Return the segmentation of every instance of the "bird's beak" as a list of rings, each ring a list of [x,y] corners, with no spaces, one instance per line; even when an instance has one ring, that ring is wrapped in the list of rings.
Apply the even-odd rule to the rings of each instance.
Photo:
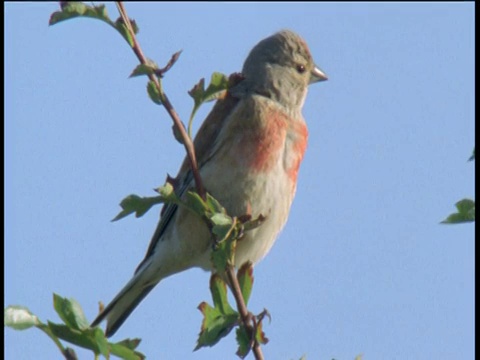
[[[317,82],[329,80],[326,74],[317,66],[315,65],[312,71],[311,72],[311,76],[309,84],[315,83]]]

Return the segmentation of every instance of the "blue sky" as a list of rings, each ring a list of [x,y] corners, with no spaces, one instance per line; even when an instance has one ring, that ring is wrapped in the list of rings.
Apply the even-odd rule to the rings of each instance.
[[[183,120],[187,119],[193,103],[187,92],[202,76],[208,79],[214,70],[228,74],[240,70],[247,53],[258,41],[283,28],[291,28],[306,39],[317,64],[329,75],[329,81],[311,86],[303,111],[310,133],[306,157],[301,167],[296,198],[287,225],[270,253],[255,269],[255,285],[249,308],[256,313],[267,307],[273,319],[264,329],[271,342],[263,349],[267,359],[331,359],[348,360],[362,353],[365,359],[472,359],[474,352],[474,225],[438,225],[454,208],[455,201],[474,195],[474,163],[466,162],[474,145],[474,3],[362,3],[126,3],[127,10],[140,26],[139,40],[147,56],[162,66],[178,49],[184,49],[179,61],[164,79],[164,88]],[[97,21],[82,19],[47,27],[50,14],[58,8],[56,3],[7,3],[5,9],[5,305],[24,304],[43,320],[60,321],[52,306],[52,292],[79,300],[89,320],[95,317],[99,299],[107,303],[128,280],[145,253],[159,216],[157,207],[142,218],[110,222],[120,209],[118,203],[127,194],[154,195],[152,189],[162,184],[167,173],[175,174],[185,152],[171,137],[171,123],[165,111],[147,99],[144,78],[127,79],[137,60],[124,42],[111,28]],[[235,343],[233,334],[213,348],[192,352],[202,319],[196,305],[210,299],[207,273],[194,269],[163,281],[130,317],[114,338],[142,337],[139,349],[153,359],[234,359]],[[4,338],[6,359],[61,358],[54,344],[38,330],[18,332],[6,328]],[[211,108],[210,104],[199,111],[195,128]],[[116,7],[109,5],[110,17],[117,18]],[[90,354],[78,349],[79,358],[92,358]]]

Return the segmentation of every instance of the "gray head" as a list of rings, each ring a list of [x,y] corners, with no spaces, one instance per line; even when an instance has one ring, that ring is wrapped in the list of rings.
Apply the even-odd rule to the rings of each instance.
[[[301,108],[305,99],[308,85],[317,81],[327,80],[327,76],[315,65],[306,42],[297,34],[289,30],[283,30],[259,42],[250,52],[244,64],[242,72],[246,79],[241,84],[244,91],[257,93],[268,97],[287,107]]]

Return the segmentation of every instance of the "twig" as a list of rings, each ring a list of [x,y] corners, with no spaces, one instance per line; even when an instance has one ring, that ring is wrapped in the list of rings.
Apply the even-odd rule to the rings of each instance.
[[[163,90],[157,76],[150,74],[148,77],[156,86],[161,97],[162,103],[173,121],[175,126],[179,133],[187,153],[194,178],[196,186],[196,189],[201,198],[205,200],[206,198],[205,190],[198,170],[198,165],[195,154],[193,143],[191,139],[188,135],[184,126],[179,116],[173,107]],[[132,48],[134,52],[141,64],[147,64],[147,60],[137,40],[131,24],[130,20],[124,7],[123,2],[119,1],[116,4],[122,18],[129,31],[133,41],[133,46]],[[163,73],[169,69],[173,64],[176,61],[175,54],[165,68]]]
[[[164,68],[158,69],[155,71],[155,75],[156,75],[161,78],[162,78],[167,71],[173,66],[178,59],[182,51],[182,50],[179,51],[173,54],[170,60]]]
[[[259,344],[255,338],[255,329],[250,322],[252,322],[251,315],[246,306],[244,301],[238,280],[235,274],[235,270],[233,265],[228,265],[226,268],[226,274],[234,297],[237,304],[237,308],[240,314],[243,325],[246,329],[250,337],[253,338],[253,345],[252,350],[254,354],[256,360],[264,360],[263,353]]]

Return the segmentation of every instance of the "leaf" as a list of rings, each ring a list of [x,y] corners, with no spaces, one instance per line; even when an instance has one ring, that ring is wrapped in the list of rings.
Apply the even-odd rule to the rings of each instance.
[[[228,335],[237,322],[238,316],[233,314],[227,315],[221,314],[218,309],[212,307],[203,301],[198,307],[204,316],[200,333],[194,351],[206,346],[213,346],[222,338]]]
[[[238,313],[232,308],[228,302],[226,284],[217,274],[213,274],[210,280],[210,289],[212,296],[214,307],[203,301],[198,307],[204,316],[202,323],[201,329],[195,350],[205,346],[212,346],[217,343],[220,339],[228,335],[237,322],[239,317]]]
[[[4,309],[4,325],[16,330],[24,330],[40,324],[42,323],[39,320],[28,308],[21,306],[9,306]]]
[[[241,266],[237,273],[237,277],[240,287],[245,304],[247,306],[250,297],[253,285],[254,278],[253,277],[253,267],[252,262],[248,261]]]
[[[141,340],[139,339],[126,339],[116,343],[110,343],[111,354],[126,360],[142,360],[146,358],[144,354],[134,350],[139,344]]]
[[[89,329],[89,323],[86,318],[81,307],[76,300],[64,298],[54,293],[54,307],[57,313],[66,325],[74,329],[79,330]]]
[[[105,336],[104,332],[99,328],[90,328],[83,330],[72,329],[66,325],[48,322],[48,327],[52,334],[59,338],[76,345],[91,350],[97,354],[102,354],[105,358],[109,358],[109,355],[112,354],[126,360],[141,360],[145,359],[145,355],[134,350],[139,344],[140,340],[136,339],[131,340],[127,339],[117,343],[109,343]]]
[[[218,241],[216,241],[214,249],[211,254],[211,259],[215,269],[221,273],[223,273],[228,265],[234,265],[234,258],[237,241],[238,233],[236,218],[231,219],[234,220],[231,226],[221,226],[219,225],[213,226],[212,231],[217,237]]]
[[[137,218],[142,216],[153,206],[165,202],[165,200],[162,196],[148,197],[141,197],[135,194],[131,194],[122,200],[120,204],[122,211],[111,221],[116,221],[134,213]]]
[[[176,194],[173,186],[171,183],[167,182],[162,186],[154,190],[158,192],[165,202],[170,202],[175,203],[180,205],[181,201]]]
[[[105,22],[110,25],[114,26],[113,22],[109,19],[105,5],[89,6],[81,2],[62,2],[61,11],[54,12],[51,16],[49,21],[49,25],[53,25],[59,22],[71,19],[78,17],[87,17],[97,19]]]
[[[212,196],[208,193],[206,195],[206,200],[207,206],[211,209],[212,213],[221,213],[226,214],[226,211],[224,207]]]
[[[152,61],[150,61],[149,64],[140,64],[137,66],[135,68],[132,72],[129,77],[135,77],[145,75],[151,75],[155,74],[156,70],[158,70],[158,65]]]
[[[126,347],[132,350],[136,349],[139,345],[142,339],[136,338],[133,339],[125,339],[121,341],[116,343],[116,345],[121,345]]]
[[[441,222],[441,224],[456,224],[475,221],[475,202],[470,199],[462,199],[454,205],[457,207],[458,212],[450,214],[446,219]]]
[[[119,17],[112,26],[117,30],[132,48],[134,47],[134,43],[132,35],[122,18],[123,17]],[[133,33],[136,34],[138,33],[139,29],[134,20],[130,19],[129,18],[130,23],[132,26]]]
[[[256,341],[260,344],[267,344],[269,340],[265,335],[265,334],[263,331],[263,321],[259,321],[257,324],[256,328],[255,337]]]
[[[163,98],[159,91],[158,87],[156,86],[155,82],[151,81],[149,81],[147,85],[147,92],[150,98],[154,103],[158,105],[162,105],[163,104],[162,99]]]
[[[211,276],[210,283],[210,289],[212,296],[213,301],[215,308],[218,308],[222,314],[237,314],[233,309],[228,302],[227,293],[227,288],[225,282],[221,279],[219,275],[215,274]]]
[[[247,331],[244,326],[240,326],[236,331],[236,337],[237,343],[239,346],[237,350],[236,355],[243,359],[247,356],[251,349],[253,345],[253,341],[252,340],[248,335]]]
[[[212,223],[212,233],[216,236],[216,240],[219,242],[225,241],[235,226],[235,221],[229,216],[223,213],[215,213],[210,219]]]
[[[184,144],[184,140],[181,132],[175,123],[172,126],[172,131],[175,139],[178,142],[183,145]],[[180,125],[184,127],[183,123]]]
[[[203,217],[209,217],[210,213],[208,205],[205,202],[195,191],[188,191],[186,194],[185,201],[185,205],[191,210],[195,213],[202,218]]]
[[[48,327],[53,334],[57,337],[64,340],[76,345],[93,351],[97,354],[101,352],[95,339],[95,330],[102,330],[98,329],[92,329],[82,330],[74,329],[66,325],[53,323],[48,320]]]
[[[472,161],[475,160],[475,148],[474,148],[471,156],[468,160],[468,161]]]
[[[205,91],[204,88],[204,79],[200,80],[199,84],[192,89],[188,94],[194,99],[195,105],[199,106],[200,105],[205,102],[208,102],[217,99],[222,96],[224,92],[228,87],[228,80],[227,76],[223,74],[218,72],[214,72],[211,77],[210,83]]]
[[[191,137],[191,128],[194,116],[202,104],[219,98],[223,95],[228,88],[229,82],[227,76],[223,74],[218,72],[214,72],[211,77],[210,84],[205,91],[205,81],[203,77],[188,93],[194,100],[194,106],[189,120],[188,127],[188,132]]]
[[[108,16],[105,5],[91,6],[81,2],[70,2],[62,1],[61,4],[61,11],[54,12],[51,16],[49,21],[49,25],[53,25],[63,21],[79,17],[84,17],[96,19],[104,22],[116,29],[132,48],[134,46],[133,36],[120,16],[114,23]],[[139,30],[135,20],[129,19],[131,24],[133,33],[136,34]]]
[[[93,338],[99,350],[99,354],[100,352],[104,357],[108,358],[108,356],[110,352],[110,347],[107,338],[106,339],[104,332],[99,327],[89,330],[89,334],[93,334]]]
[[[471,210],[475,208],[475,203],[473,200],[469,199],[464,199],[462,200],[461,200],[455,204],[457,208],[459,213],[467,213]]]

